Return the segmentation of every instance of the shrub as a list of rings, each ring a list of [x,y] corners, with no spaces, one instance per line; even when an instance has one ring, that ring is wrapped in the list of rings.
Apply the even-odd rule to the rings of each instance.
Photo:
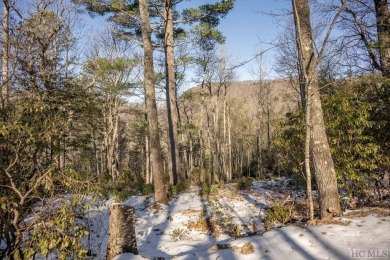
[[[152,184],[143,184],[141,188],[141,194],[144,195],[149,195],[154,193],[154,185]]]
[[[359,78],[351,82],[336,82],[332,87],[322,90],[323,100],[324,117],[328,139],[337,174],[339,187],[346,190],[350,198],[370,199],[376,184],[379,192],[380,183],[383,174],[390,165],[389,155],[390,149],[390,124],[388,118],[390,110],[390,95],[388,90],[390,85],[390,79],[373,76]],[[292,177],[299,185],[306,183],[303,172],[304,152],[304,112],[288,113],[285,120],[281,120],[277,125],[273,147],[276,157],[277,167],[280,172]]]
[[[190,176],[191,184],[194,185],[199,185],[200,183],[200,171],[199,167],[195,167],[192,171]]]
[[[338,175],[339,185],[348,192],[350,198],[354,197],[365,198],[369,195],[369,187],[373,188],[373,184],[378,178],[378,176],[389,164],[388,156],[384,153],[383,145],[379,140],[375,140],[377,134],[376,127],[380,127],[380,121],[373,116],[381,112],[378,105],[380,98],[375,90],[375,86],[380,83],[363,78],[352,85],[343,86],[343,89],[331,95],[327,96],[324,100],[325,118],[329,141]],[[367,95],[372,96],[377,96],[377,100],[368,100]]]
[[[170,234],[170,239],[173,241],[177,242],[177,241],[185,239],[185,238],[187,234],[187,230],[179,228],[175,228]]]
[[[190,181],[188,180],[183,180],[179,182],[178,182],[176,186],[176,191],[177,193],[189,191],[190,187]]]
[[[253,183],[253,179],[249,177],[250,178],[244,177],[243,177],[238,180],[238,189],[241,190],[249,190],[251,187]]]
[[[264,220],[266,230],[267,229],[269,229],[273,227],[282,225],[288,223],[292,218],[292,213],[291,209],[286,206],[279,204],[278,204],[270,208],[266,209],[265,214],[266,212],[266,216]]]
[[[206,183],[201,183],[200,188],[199,195],[202,196],[210,194],[210,185],[209,185]]]
[[[218,194],[218,191],[220,187],[218,184],[211,184],[211,185],[206,183],[202,183],[200,186],[199,196],[210,195],[214,195]]]
[[[218,192],[220,188],[221,187],[217,184],[212,184],[210,187],[210,193],[211,195],[215,195],[219,193]]]
[[[305,135],[304,122],[304,114],[302,110],[298,112],[292,112],[286,114],[286,119],[277,122],[276,127],[275,138],[273,142],[273,148],[275,156],[275,166],[278,170],[280,172],[287,176],[291,176],[302,177],[303,170],[304,152],[304,139]]]
[[[72,197],[69,201],[65,200],[58,204],[54,205],[46,205],[43,211],[36,215],[37,219],[34,227],[24,249],[25,258],[29,259],[36,254],[39,254],[46,257],[51,253],[58,254],[58,259],[86,259],[87,250],[82,247],[81,239],[89,234],[86,227],[78,218],[82,216],[85,209],[84,201],[79,197]]]

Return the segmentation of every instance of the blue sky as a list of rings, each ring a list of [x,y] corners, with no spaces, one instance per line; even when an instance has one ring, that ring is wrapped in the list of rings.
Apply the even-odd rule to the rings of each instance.
[[[291,9],[291,0],[236,0],[234,9],[222,20],[219,28],[225,35],[227,37],[226,46],[229,52],[233,54],[233,56],[240,60],[248,60],[261,50],[267,49],[271,46],[266,44],[268,42],[272,42],[277,36],[277,35],[282,29],[277,23],[276,19],[267,13],[281,13],[281,9]],[[253,80],[253,78],[246,68],[252,64],[248,64],[247,66],[238,70],[238,76],[240,80]],[[271,63],[273,54],[272,51],[267,54],[267,58]],[[211,2],[209,1],[198,1],[201,2]]]
[[[233,56],[232,60],[234,64],[250,59],[261,50],[267,49],[271,46],[265,43],[272,42],[277,36],[282,29],[277,23],[276,19],[267,13],[282,13],[281,9],[291,9],[291,0],[236,0],[234,9],[221,21],[219,28],[226,37],[225,48],[229,54]],[[253,65],[253,62],[237,69],[237,80],[254,80],[253,76],[247,69]],[[218,0],[193,0],[189,1],[184,1],[179,5],[183,8],[197,6],[208,3],[214,3]],[[89,25],[93,24],[94,29],[99,28],[104,24],[104,19],[100,17],[87,21]],[[267,55],[267,60],[272,63],[274,53],[271,50]]]
[[[273,17],[264,13],[276,12],[280,14],[282,9],[291,9],[291,0],[236,0],[234,9],[221,21],[219,28],[224,34],[227,40],[225,45],[227,52],[233,56],[234,63],[238,63],[243,61],[248,60],[261,50],[267,49],[271,46],[264,43],[271,42],[276,38],[278,33],[282,30]],[[98,16],[92,20],[87,14],[84,18],[85,24],[86,41],[90,41],[94,34],[100,34],[106,23],[104,18]],[[218,0],[186,0],[179,4],[181,8],[197,6],[208,3],[214,3]],[[238,80],[254,80],[247,68],[252,64],[246,66],[238,69]],[[272,61],[272,51],[267,54],[267,60]],[[23,1],[21,3],[23,7],[27,3]]]

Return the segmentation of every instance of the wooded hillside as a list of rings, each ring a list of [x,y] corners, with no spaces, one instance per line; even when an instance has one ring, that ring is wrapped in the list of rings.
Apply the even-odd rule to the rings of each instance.
[[[234,59],[225,45],[227,39],[220,29],[220,22],[245,1],[226,0],[202,1],[160,0],[2,0],[0,104],[0,258],[27,259],[52,254],[61,259],[75,258],[85,259],[89,253],[82,241],[88,235],[85,198],[110,199],[120,202],[131,196],[153,194],[153,209],[165,208],[176,194],[196,187],[202,195],[199,201],[207,199],[211,191],[232,182],[249,189],[254,181],[286,176],[296,189],[305,189],[308,224],[315,223],[315,219],[328,220],[340,215],[347,208],[378,205],[389,196],[390,152],[390,16],[388,0],[322,1],[294,0],[278,14],[273,14],[279,33],[266,50],[261,50],[247,60]],[[98,15],[106,26],[93,38],[89,29],[82,30],[82,18],[92,24]],[[237,82],[237,74],[250,63],[253,81]],[[179,90],[189,79],[195,87],[178,96]],[[282,204],[274,206],[282,212],[292,211]],[[267,64],[265,56],[272,53],[272,63]],[[269,80],[270,74],[281,79]],[[261,22],[249,25],[261,27]],[[141,101],[136,104],[130,102],[136,99]],[[260,2],[256,8],[263,10]]]

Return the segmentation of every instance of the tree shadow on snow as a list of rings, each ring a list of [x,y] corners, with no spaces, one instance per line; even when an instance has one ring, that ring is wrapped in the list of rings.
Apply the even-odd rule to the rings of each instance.
[[[294,235],[288,233],[284,227],[280,228],[272,228],[269,232],[273,232],[273,236],[268,232],[263,234],[261,238],[251,240],[251,241],[257,249],[258,257],[262,259],[296,259],[294,258],[303,259],[317,259],[325,257],[314,253],[307,247],[297,242],[304,238],[300,238],[298,234],[299,239]],[[303,234],[304,232],[306,235],[305,240],[309,239],[308,243],[314,246],[320,246],[319,251],[321,252],[326,251],[323,253],[328,255],[326,257],[338,259],[345,259],[349,258],[348,252],[342,252],[325,239],[320,237],[309,228],[304,228]],[[245,192],[237,192],[249,203],[259,208],[261,214],[269,206],[255,199]],[[259,216],[258,222],[262,222],[262,220]],[[296,233],[299,233],[298,229]]]
[[[177,247],[193,247],[190,249],[184,250],[176,254],[170,254],[164,251],[164,242],[169,242],[172,247],[172,241],[163,241],[168,237],[166,232],[169,228],[170,218],[179,200],[178,196],[175,196],[170,202],[166,212],[162,212],[157,214],[165,213],[163,222],[157,225],[153,226],[151,231],[142,244],[138,244],[138,249],[140,255],[154,259],[160,258],[167,259],[176,258],[189,260],[196,259],[214,259],[218,258],[218,250],[213,253],[207,252],[210,248],[218,243],[226,243],[228,240],[221,241],[217,241],[213,233],[214,231],[213,225],[208,217],[206,218],[208,233],[207,241],[192,245],[192,243],[185,244],[181,241],[178,241]],[[234,260],[236,256],[228,249],[223,251],[224,257],[230,260]],[[202,208],[207,206],[207,204],[202,196],[200,196],[201,204]]]

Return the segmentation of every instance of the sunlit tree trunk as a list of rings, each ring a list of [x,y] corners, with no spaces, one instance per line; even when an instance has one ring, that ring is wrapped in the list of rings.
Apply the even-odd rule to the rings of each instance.
[[[209,184],[211,184],[212,180],[211,172],[212,170],[212,149],[211,140],[210,125],[207,130],[209,132],[207,133],[208,149],[209,152],[208,157],[207,174],[206,179]]]
[[[307,108],[310,112],[311,137],[310,144],[310,153],[312,157],[314,172],[316,177],[320,200],[320,214],[321,218],[327,218],[332,216],[331,212],[341,213],[338,194],[336,173],[329,146],[326,133],[320,96],[317,71],[317,58],[315,53],[310,20],[310,10],[308,0],[292,0],[294,12],[294,19],[296,27],[297,43],[303,74],[303,78],[306,86],[310,85],[308,96],[310,96],[311,101]]]
[[[305,122],[306,126],[305,141],[305,156],[304,160],[305,164],[305,169],[306,181],[307,185],[306,188],[307,198],[309,209],[309,218],[311,222],[314,221],[314,206],[312,194],[312,178],[310,166],[310,154],[311,134],[311,130],[312,126],[310,121],[311,117],[311,108],[310,110],[311,95],[306,95],[306,103],[305,107],[308,109],[306,109]],[[311,86],[311,84],[307,84],[307,93],[312,93]]]
[[[204,155],[203,149],[204,151],[203,142],[203,138],[202,134],[203,132],[199,129],[198,133],[199,139],[199,166],[200,182],[205,182],[204,169],[204,158],[203,153]],[[200,124],[201,126],[202,128],[202,124]]]
[[[233,167],[232,164],[232,147],[231,132],[231,128],[232,128],[230,120],[230,115],[229,113],[227,120],[228,120],[227,125],[228,123],[228,170],[229,174],[228,176],[228,180],[229,182],[232,178]]]
[[[219,161],[219,154],[220,156],[219,147],[218,129],[219,123],[219,110],[218,103],[217,99],[214,100],[213,117],[213,157],[213,182],[218,183],[219,181],[219,168],[220,170]]]
[[[165,40],[164,44],[165,58],[165,69],[166,85],[167,107],[168,126],[169,154],[169,168],[173,178],[173,184],[178,184],[176,183],[182,178],[180,170],[180,164],[178,140],[178,119],[176,97],[176,92],[175,65],[174,54],[173,19],[172,0],[164,0],[164,14]]]
[[[193,151],[193,144],[192,135],[190,132],[189,137],[189,177],[193,170],[193,163],[194,165],[193,158],[194,160]]]
[[[149,13],[147,4],[147,0],[139,0],[139,7],[141,19],[141,24],[142,38],[144,53],[144,78],[145,98],[148,123],[149,141],[150,141],[151,169],[153,176],[155,192],[155,202],[158,203],[168,204],[168,200],[166,192],[166,186],[164,178],[163,163],[160,145],[160,141],[158,121],[155,91],[155,85],[153,59],[153,52],[151,38],[151,33]]]

